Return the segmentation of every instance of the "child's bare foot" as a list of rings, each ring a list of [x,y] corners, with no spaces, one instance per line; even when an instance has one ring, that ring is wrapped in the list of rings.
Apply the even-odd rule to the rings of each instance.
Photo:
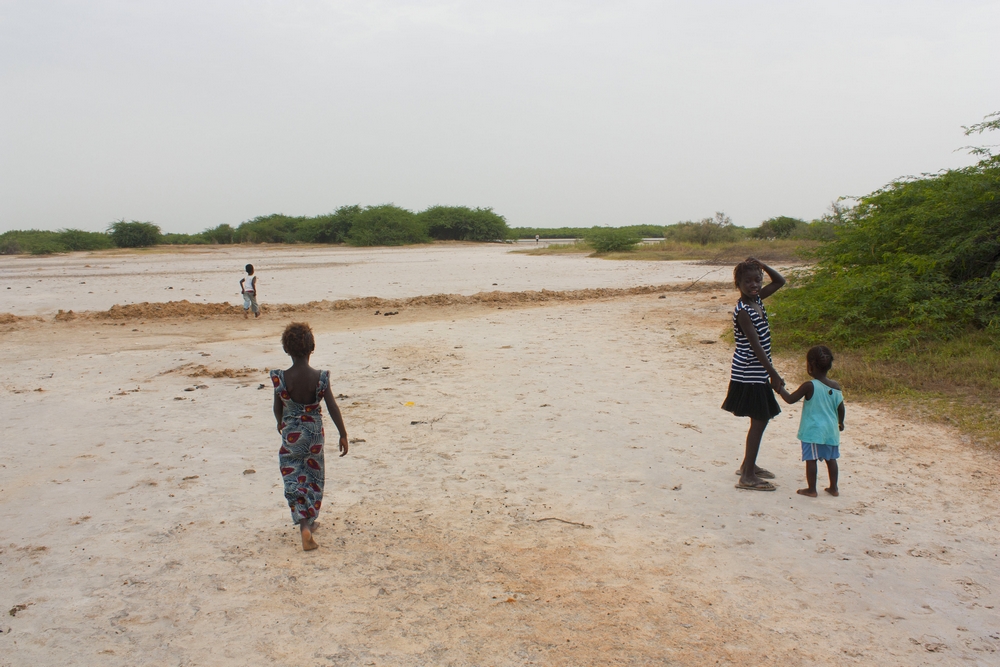
[[[306,551],[317,549],[319,545],[313,540],[310,528],[306,527],[302,527],[301,532],[303,550]]]
[[[824,490],[829,494],[836,497],[839,496],[839,490],[836,488],[825,488]]]
[[[817,490],[807,488],[805,489],[800,489],[796,491],[796,493],[802,495],[814,498],[818,496]]]

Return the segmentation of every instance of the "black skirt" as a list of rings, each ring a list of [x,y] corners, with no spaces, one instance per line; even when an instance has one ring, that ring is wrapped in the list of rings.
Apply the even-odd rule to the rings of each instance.
[[[769,384],[761,383],[743,383],[730,380],[728,392],[722,407],[725,410],[742,417],[749,417],[756,420],[767,421],[778,415],[781,411]]]

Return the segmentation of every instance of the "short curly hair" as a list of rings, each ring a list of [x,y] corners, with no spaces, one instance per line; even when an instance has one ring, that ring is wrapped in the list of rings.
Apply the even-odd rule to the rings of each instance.
[[[737,264],[734,269],[734,284],[738,289],[741,280],[747,273],[754,272],[761,274],[763,277],[763,270],[758,260],[751,257]]]
[[[286,326],[282,335],[282,345],[285,352],[293,357],[301,357],[310,355],[315,350],[315,340],[310,326],[306,323],[297,322],[293,322]]]
[[[818,345],[809,349],[807,353],[807,363],[819,372],[828,372],[832,366],[834,360],[834,356],[832,352],[827,346],[822,345]]]

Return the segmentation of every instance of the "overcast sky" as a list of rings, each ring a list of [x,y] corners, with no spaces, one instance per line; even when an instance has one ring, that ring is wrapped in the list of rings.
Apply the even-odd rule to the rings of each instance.
[[[725,211],[737,225],[754,226],[773,215],[818,218],[838,196],[865,194],[900,176],[974,163],[956,148],[997,138],[966,138],[961,128],[1000,108],[1000,1],[895,2],[545,1],[522,2],[177,0],[0,1],[0,229],[103,229],[115,219],[155,221],[166,232],[191,232],[271,213],[314,216],[344,205],[393,203],[416,211],[435,204],[492,207],[514,226],[669,224]]]

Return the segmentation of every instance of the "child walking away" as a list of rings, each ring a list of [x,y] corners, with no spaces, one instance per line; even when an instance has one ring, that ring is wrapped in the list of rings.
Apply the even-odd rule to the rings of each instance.
[[[257,278],[254,274],[254,268],[252,264],[247,264],[245,268],[247,274],[240,282],[241,290],[244,300],[244,318],[248,318],[248,311],[252,309],[255,317],[259,317],[260,311],[258,303],[256,298],[257,294]]]
[[[303,549],[308,551],[318,547],[312,535],[315,528],[315,521],[321,506],[325,480],[324,443],[321,402],[325,402],[333,421],[339,432],[339,448],[341,458],[348,453],[348,438],[341,414],[329,385],[329,371],[313,369],[308,363],[315,346],[313,334],[308,324],[291,322],[282,333],[283,350],[292,358],[292,366],[286,370],[272,370],[270,374],[274,387],[273,411],[282,440],[279,456],[279,463],[286,499],[290,508],[293,522],[299,525]]]
[[[736,488],[763,491],[774,491],[776,487],[766,480],[775,478],[773,473],[757,466],[756,462],[763,433],[770,419],[779,414],[780,410],[771,387],[782,387],[784,383],[772,364],[770,354],[770,332],[768,318],[762,301],[785,284],[785,279],[774,269],[751,257],[737,265],[734,270],[734,281],[741,294],[733,313],[733,327],[736,346],[732,362],[731,377],[727,395],[722,408],[738,416],[751,418],[746,440],[744,458],[738,473],[740,478]],[[768,275],[770,282],[763,286],[763,273]]]
[[[815,346],[807,352],[807,372],[814,379],[801,385],[796,391],[790,394],[782,387],[777,391],[788,404],[796,403],[800,398],[805,398],[797,437],[802,441],[802,460],[806,462],[807,488],[797,490],[798,494],[817,498],[817,460],[825,460],[828,470],[830,485],[825,491],[834,496],[839,496],[838,482],[839,468],[836,460],[839,456],[839,434],[844,428],[845,408],[840,384],[828,378],[827,374],[832,367],[833,353],[825,346]]]

